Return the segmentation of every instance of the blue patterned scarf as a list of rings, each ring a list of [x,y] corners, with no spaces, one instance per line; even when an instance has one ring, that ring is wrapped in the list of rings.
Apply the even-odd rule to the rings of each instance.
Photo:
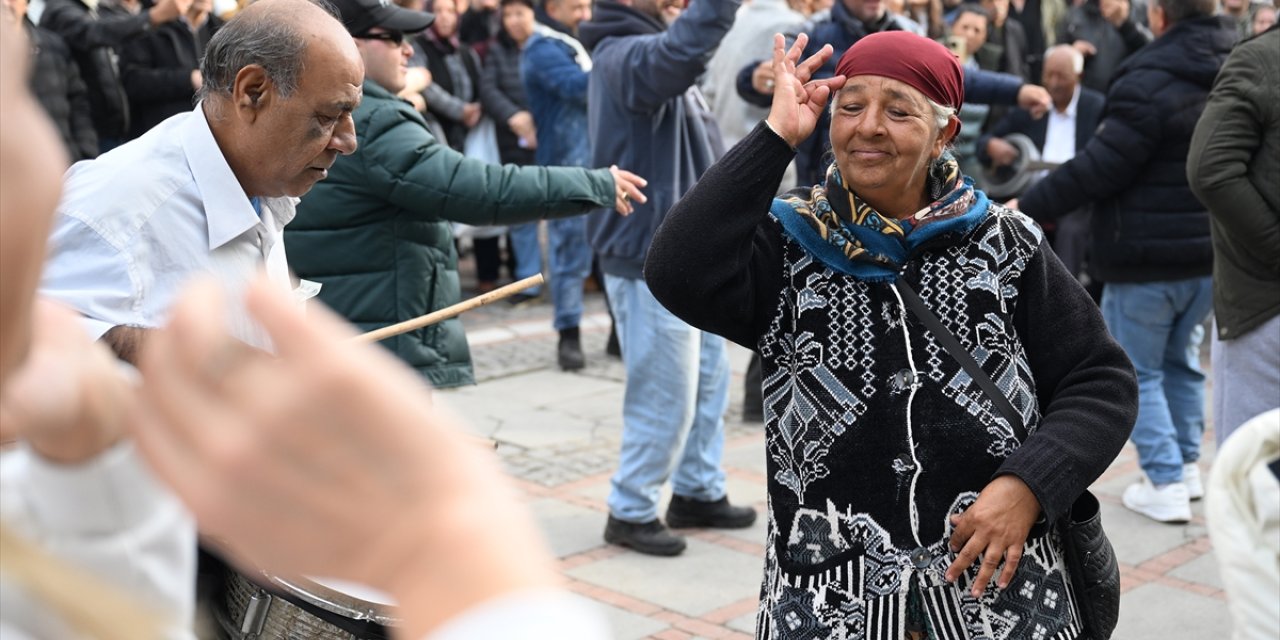
[[[927,179],[926,188],[932,200],[930,205],[910,218],[899,220],[881,215],[846,187],[837,167],[832,163],[824,185],[816,185],[809,191],[807,199],[796,195],[783,196],[772,201],[771,212],[781,223],[785,232],[816,258],[834,270],[870,282],[888,282],[894,279],[912,251],[924,243],[944,235],[954,234],[960,236],[969,233],[987,218],[990,203],[985,194],[975,189],[971,179],[962,175],[954,158],[948,152],[934,164]]]

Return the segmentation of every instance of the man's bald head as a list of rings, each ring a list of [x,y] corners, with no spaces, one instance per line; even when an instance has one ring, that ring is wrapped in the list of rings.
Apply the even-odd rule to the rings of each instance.
[[[205,78],[204,111],[221,152],[249,197],[301,196],[325,175],[338,156],[352,153],[357,146],[351,113],[360,102],[364,72],[362,58],[350,34],[333,13],[309,0],[258,0],[221,28],[208,45],[202,69]]]
[[[207,46],[201,69],[204,82],[200,92],[201,99],[213,97],[230,98],[233,91],[236,77],[246,66],[255,65],[263,68],[283,98],[296,91],[312,43],[322,43],[326,46],[347,47],[354,53],[354,44],[337,16],[336,10],[324,0],[259,0],[249,5],[217,32]]]
[[[1069,45],[1058,45],[1046,50],[1043,64],[1042,83],[1051,95],[1055,109],[1060,112],[1066,111],[1075,95],[1084,64],[1084,59],[1079,50]]]

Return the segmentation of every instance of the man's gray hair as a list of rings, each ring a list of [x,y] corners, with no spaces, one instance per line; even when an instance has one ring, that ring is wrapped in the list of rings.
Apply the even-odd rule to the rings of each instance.
[[[235,78],[241,70],[250,65],[257,65],[262,67],[282,97],[289,97],[297,88],[303,70],[307,39],[294,25],[294,21],[284,15],[263,15],[243,16],[231,20],[218,30],[207,46],[200,67],[203,83],[196,99],[203,99],[215,95],[229,97],[234,89]],[[338,14],[334,6],[326,0],[307,0],[336,19]]]
[[[1045,51],[1044,57],[1046,60],[1053,54],[1059,51],[1065,51],[1070,55],[1074,72],[1078,75],[1083,73],[1085,61],[1084,55],[1077,49],[1070,45],[1064,44],[1060,44],[1051,47]]]
[[[1219,4],[1218,0],[1147,0],[1159,6],[1164,11],[1166,19],[1171,23],[1175,23],[1192,18],[1212,16],[1218,12]]]

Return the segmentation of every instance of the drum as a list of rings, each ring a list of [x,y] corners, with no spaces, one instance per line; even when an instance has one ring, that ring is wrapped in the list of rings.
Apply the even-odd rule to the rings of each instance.
[[[228,572],[226,591],[227,618],[222,625],[232,638],[239,640],[269,639],[346,640],[385,640],[391,637],[389,628],[398,625],[394,607],[388,596],[359,585],[311,579],[284,579],[264,573],[250,577],[233,570]]]

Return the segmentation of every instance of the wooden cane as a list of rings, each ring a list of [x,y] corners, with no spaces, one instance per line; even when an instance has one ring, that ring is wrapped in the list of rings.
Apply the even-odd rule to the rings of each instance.
[[[475,297],[436,311],[402,322],[356,336],[353,340],[362,343],[372,343],[440,322],[470,310],[510,296],[520,291],[543,284],[544,278],[540,273],[516,282],[511,283]]]

